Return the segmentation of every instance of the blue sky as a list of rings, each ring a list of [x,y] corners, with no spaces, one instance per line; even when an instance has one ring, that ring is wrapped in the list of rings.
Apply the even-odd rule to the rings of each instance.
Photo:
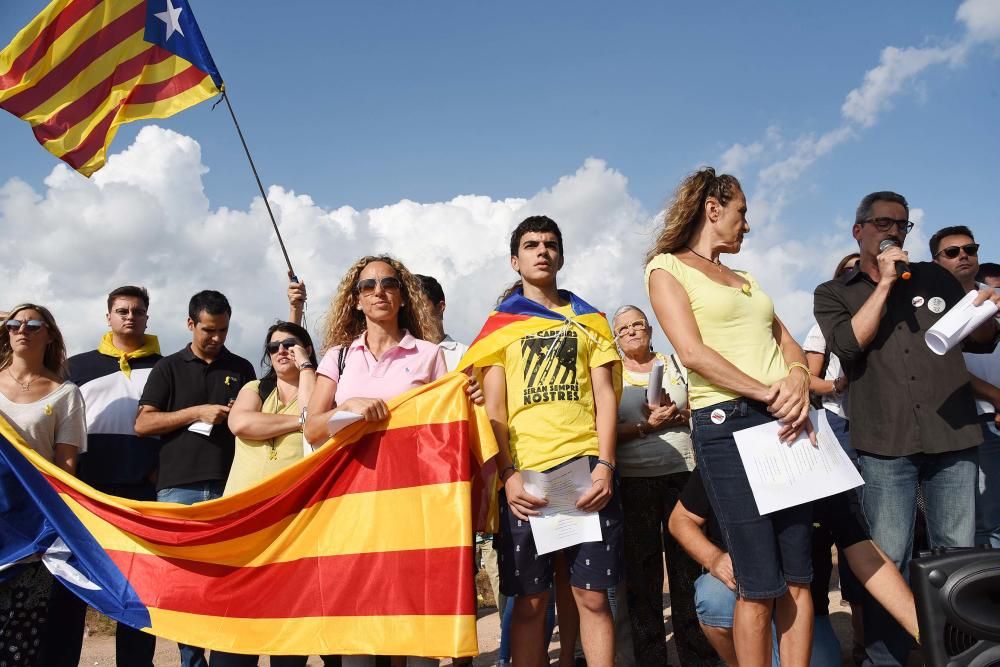
[[[640,258],[655,215],[683,175],[701,164],[731,165],[751,196],[747,264],[778,297],[779,313],[802,334],[809,316],[805,296],[850,246],[848,221],[860,197],[875,189],[894,189],[906,195],[922,217],[917,242],[945,224],[970,224],[984,248],[983,259],[1000,260],[1000,227],[994,197],[1000,166],[1000,26],[996,0],[970,0],[971,18],[956,21],[957,2],[743,3],[429,3],[209,2],[192,0],[199,23],[225,80],[266,183],[308,198],[318,224],[349,206],[354,225],[374,225],[374,236],[322,237],[346,246],[343,256],[307,259],[318,247],[304,231],[289,251],[313,272],[302,270],[317,302],[325,302],[349,258],[382,247],[361,247],[367,237],[411,262],[433,255],[447,289],[462,294],[462,304],[451,303],[461,335],[471,337],[500,285],[478,265],[461,268],[459,255],[471,250],[442,243],[411,256],[368,211],[383,211],[396,225],[447,238],[457,218],[414,218],[398,208],[406,200],[427,206],[477,194],[493,203],[524,200],[533,212],[547,201],[563,213],[570,257],[574,248],[605,248],[616,261],[595,263],[592,270],[614,275],[601,307],[612,311],[618,299],[642,299]],[[156,125],[197,141],[206,173],[184,187],[204,192],[196,207],[209,216],[237,210],[256,220],[254,185],[225,110],[204,104]],[[60,196],[46,181],[57,162],[35,143],[26,123],[0,115],[0,185],[18,178],[38,198],[48,201]],[[587,180],[586,159],[600,160],[594,192],[617,191],[609,215],[635,218],[620,224],[618,244],[596,238],[605,225],[587,211],[603,210],[604,195],[588,209],[586,186],[559,200],[559,179]],[[885,58],[885,47],[910,48],[867,93],[868,106],[852,115],[841,110],[845,100]],[[5,43],[43,6],[39,1],[6,2],[0,21],[0,43]],[[0,190],[0,226],[7,234],[32,227],[20,214]],[[29,264],[59,274],[58,257],[32,258],[29,246],[13,284],[30,286]],[[63,296],[51,277],[41,291],[74,316],[87,295]],[[128,149],[143,125],[122,128],[112,152]],[[593,289],[605,283],[575,266],[570,278]],[[828,150],[813,151],[808,141],[835,132]],[[766,169],[791,157],[802,160],[777,176]],[[263,303],[246,298],[247,307],[279,308],[280,293]],[[735,160],[734,144],[749,147],[753,160]],[[516,224],[519,207],[513,214],[477,224]],[[171,207],[169,194],[149,204]],[[112,286],[87,284],[98,296]],[[790,255],[787,265],[773,259],[778,251]],[[274,272],[273,252],[261,260]],[[207,265],[204,282],[219,279]],[[489,256],[502,264],[503,246]],[[150,168],[184,168],[185,161]],[[142,189],[122,173],[116,179]],[[109,206],[105,192],[94,205]],[[141,164],[157,160],[157,148]],[[467,293],[468,281],[483,283]],[[935,61],[934,49],[949,51]]]

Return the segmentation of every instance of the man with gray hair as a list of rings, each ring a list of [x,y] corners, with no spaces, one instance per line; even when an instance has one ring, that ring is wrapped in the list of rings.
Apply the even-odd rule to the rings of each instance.
[[[973,544],[975,525],[976,447],[983,441],[962,351],[980,353],[993,351],[1000,326],[991,318],[959,346],[940,356],[933,353],[924,342],[925,332],[965,295],[960,284],[946,269],[932,262],[910,263],[902,247],[911,226],[907,200],[897,193],[885,191],[868,194],[859,205],[852,233],[859,246],[859,269],[817,286],[813,309],[830,351],[841,360],[848,379],[851,444],[859,453],[858,463],[865,484],[861,489],[862,508],[874,540],[905,573],[912,547],[918,485],[925,496],[929,540],[932,547],[967,547]],[[904,665],[910,645],[906,633],[870,596],[864,596],[865,665]],[[1000,295],[986,288],[975,299],[1000,302]]]

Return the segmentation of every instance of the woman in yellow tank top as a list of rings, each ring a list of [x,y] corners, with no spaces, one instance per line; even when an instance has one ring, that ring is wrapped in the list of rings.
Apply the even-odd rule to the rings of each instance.
[[[687,177],[679,186],[666,213],[664,226],[647,259],[646,282],[655,315],[689,374],[689,399],[697,464],[729,548],[736,581],[737,600],[733,630],[738,662],[744,666],[771,664],[771,618],[776,621],[782,665],[807,665],[809,661],[813,614],[809,588],[812,575],[810,552],[811,506],[807,504],[762,516],[758,513],[732,433],[776,419],[782,422],[781,438],[794,439],[805,428],[813,439],[809,416],[809,374],[803,351],[774,313],[773,303],[750,274],[726,267],[719,256],[738,253],[748,229],[746,198],[737,179],[705,168]]]

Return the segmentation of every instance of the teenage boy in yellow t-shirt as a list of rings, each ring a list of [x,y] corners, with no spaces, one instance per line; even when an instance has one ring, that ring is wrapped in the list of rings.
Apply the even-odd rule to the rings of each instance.
[[[548,665],[544,636],[545,611],[552,583],[555,557],[561,554],[569,565],[571,589],[580,615],[580,634],[589,667],[613,667],[615,651],[613,622],[606,592],[621,580],[622,550],[621,502],[615,491],[615,462],[617,397],[613,385],[614,364],[621,363],[613,345],[603,345],[583,327],[567,321],[558,327],[524,336],[476,365],[485,367],[483,384],[486,406],[499,447],[498,466],[503,487],[500,497],[501,523],[498,547],[502,593],[515,597],[511,635],[513,665]],[[591,470],[592,487],[576,503],[585,512],[600,512],[603,541],[589,542],[541,556],[537,554],[528,519],[547,503],[525,491],[520,470],[548,471],[587,456]],[[564,262],[561,232],[555,222],[543,215],[524,219],[511,236],[511,266],[521,277],[521,297],[569,319],[580,312],[575,306],[587,305],[568,292],[557,290],[556,277]]]

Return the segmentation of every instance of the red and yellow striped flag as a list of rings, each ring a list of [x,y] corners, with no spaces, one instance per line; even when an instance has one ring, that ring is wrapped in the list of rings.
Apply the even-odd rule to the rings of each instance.
[[[24,446],[14,429],[0,419],[0,506],[18,508],[0,522],[9,528],[0,539],[0,569],[30,554],[70,553],[53,572],[70,588],[98,610],[158,636],[211,649],[250,654],[379,654],[445,657],[476,655],[476,598],[473,580],[474,489],[480,468],[496,453],[496,444],[484,409],[471,406],[464,392],[466,376],[455,373],[389,401],[390,419],[377,424],[355,423],[310,457],[237,495],[192,506],[132,501],[101,494],[55,467]]]
[[[89,176],[104,165],[108,148],[120,125],[142,119],[165,118],[221,93],[223,83],[192,14],[188,0],[54,0],[26,26],[0,54],[0,107],[30,123],[36,138],[46,149],[83,174]]]

